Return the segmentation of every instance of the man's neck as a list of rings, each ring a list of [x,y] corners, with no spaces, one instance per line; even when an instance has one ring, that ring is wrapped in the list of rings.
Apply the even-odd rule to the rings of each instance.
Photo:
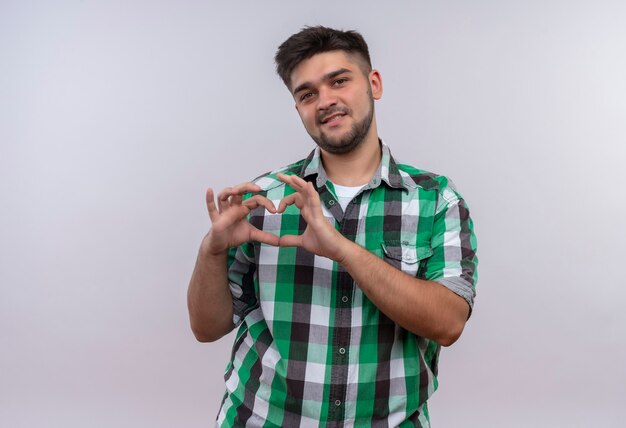
[[[321,155],[325,171],[328,177],[333,183],[345,186],[359,186],[367,183],[372,178],[380,164],[381,156],[381,148],[377,134],[374,132],[354,150],[348,153],[342,154],[332,154],[322,150]]]

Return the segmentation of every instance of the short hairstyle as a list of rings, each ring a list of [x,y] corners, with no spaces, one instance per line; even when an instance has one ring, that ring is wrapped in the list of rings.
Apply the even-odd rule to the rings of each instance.
[[[371,62],[367,44],[361,34],[353,30],[343,31],[321,26],[306,26],[299,32],[294,34],[279,46],[275,56],[276,71],[287,87],[290,87],[291,74],[296,66],[301,62],[317,54],[330,51],[340,50],[361,57],[363,64],[362,69],[365,75],[371,71]]]

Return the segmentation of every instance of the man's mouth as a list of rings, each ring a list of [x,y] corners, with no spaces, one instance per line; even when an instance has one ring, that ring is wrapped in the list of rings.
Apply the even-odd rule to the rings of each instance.
[[[324,116],[319,119],[320,124],[324,124],[333,125],[339,122],[346,114],[345,112],[333,112],[335,113],[328,114]]]

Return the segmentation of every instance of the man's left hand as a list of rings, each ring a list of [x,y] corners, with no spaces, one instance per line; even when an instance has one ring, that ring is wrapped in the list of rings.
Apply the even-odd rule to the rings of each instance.
[[[312,184],[295,175],[278,174],[279,180],[291,186],[296,192],[282,199],[276,213],[283,213],[288,205],[294,205],[300,209],[300,213],[308,225],[302,235],[285,235],[280,238],[279,246],[296,246],[301,247],[317,255],[329,258],[341,263],[348,248],[352,243],[344,237],[335,229],[331,225],[323,214],[319,195]]]

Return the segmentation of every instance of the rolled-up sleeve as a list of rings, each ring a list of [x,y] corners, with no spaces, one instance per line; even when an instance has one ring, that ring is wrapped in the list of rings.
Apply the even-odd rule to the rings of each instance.
[[[441,284],[466,300],[470,308],[470,315],[473,308],[477,279],[477,243],[468,207],[464,199],[454,190],[450,187],[444,187],[440,192],[436,212],[434,218],[431,244],[434,254],[427,260],[423,274],[424,278]]]
[[[258,300],[255,292],[254,281],[256,266],[254,262],[254,248],[252,244],[248,243],[239,247],[230,249],[228,256],[228,280],[233,302],[233,322],[235,326],[238,326],[249,312],[258,306]]]

